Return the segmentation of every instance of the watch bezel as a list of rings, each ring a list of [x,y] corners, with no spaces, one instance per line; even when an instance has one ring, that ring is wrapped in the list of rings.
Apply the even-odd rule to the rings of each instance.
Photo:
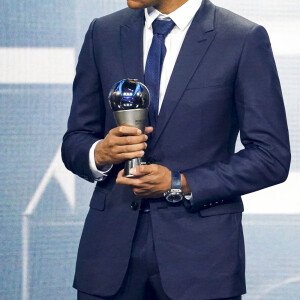
[[[183,200],[184,196],[182,192],[182,190],[178,189],[172,189],[168,191],[164,194],[165,198],[168,202],[173,203],[177,203]]]

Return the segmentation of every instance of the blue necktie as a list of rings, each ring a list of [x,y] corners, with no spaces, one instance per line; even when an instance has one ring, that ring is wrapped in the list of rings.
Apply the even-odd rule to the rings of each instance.
[[[173,28],[175,24],[172,20],[160,20],[156,19],[152,24],[153,32],[153,37],[151,46],[148,55],[146,63],[145,72],[145,83],[149,90],[151,99],[149,110],[149,121],[151,126],[155,126],[157,121],[159,102],[159,97],[160,83],[161,71],[163,63],[166,53],[166,48],[164,42],[166,37]]]

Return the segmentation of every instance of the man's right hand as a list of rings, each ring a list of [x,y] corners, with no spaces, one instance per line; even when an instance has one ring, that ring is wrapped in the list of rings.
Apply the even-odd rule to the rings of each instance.
[[[147,146],[146,142],[148,138],[147,134],[151,133],[153,131],[153,127],[145,127],[145,135],[137,128],[123,125],[110,130],[104,139],[97,144],[95,148],[95,159],[96,165],[98,169],[108,164],[120,164],[126,160],[138,157],[142,157]]]

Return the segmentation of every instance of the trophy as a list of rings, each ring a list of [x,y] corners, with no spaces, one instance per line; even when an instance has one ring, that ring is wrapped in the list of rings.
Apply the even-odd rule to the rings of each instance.
[[[138,128],[144,133],[148,120],[148,109],[150,102],[150,96],[148,88],[142,83],[135,79],[124,79],[114,84],[109,94],[108,99],[116,121],[118,126],[123,125],[133,126]],[[134,167],[142,164],[142,159],[139,157],[125,161],[124,176],[127,177],[135,177],[130,173],[130,169]]]

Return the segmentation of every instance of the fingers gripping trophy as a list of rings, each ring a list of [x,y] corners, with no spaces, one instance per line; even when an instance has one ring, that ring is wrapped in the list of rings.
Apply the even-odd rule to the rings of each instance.
[[[109,94],[108,99],[116,121],[119,127],[121,125],[126,125],[136,127],[144,133],[146,127],[148,122],[148,110],[150,103],[150,94],[148,88],[142,83],[135,79],[124,79],[114,84]],[[142,164],[142,159],[139,157],[125,161],[124,174],[125,177],[135,177],[130,173],[130,169],[137,166]]]

